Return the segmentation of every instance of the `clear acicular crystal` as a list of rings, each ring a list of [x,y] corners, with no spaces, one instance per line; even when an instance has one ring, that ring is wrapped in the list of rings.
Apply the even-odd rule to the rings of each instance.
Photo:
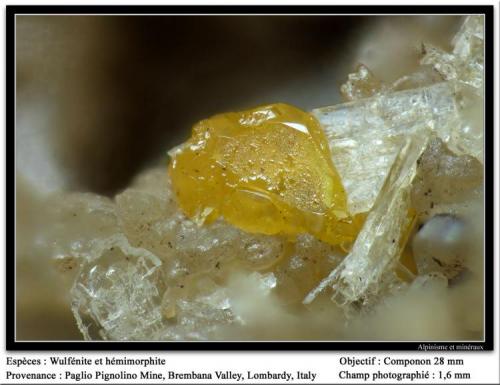
[[[112,201],[89,194],[72,194],[53,200],[58,224],[47,230],[45,237],[50,240],[55,259],[73,258],[79,267],[72,290],[72,309],[85,339],[130,340],[189,340],[270,338],[267,327],[274,323],[278,334],[284,322],[291,331],[301,310],[310,324],[302,326],[300,335],[308,339],[307,331],[325,323],[321,316],[311,318],[321,292],[329,290],[329,307],[350,312],[357,307],[374,305],[385,296],[432,281],[447,282],[446,270],[433,267],[426,255],[415,262],[426,269],[409,273],[404,280],[398,271],[401,255],[409,249],[409,235],[414,233],[413,221],[422,222],[434,215],[452,211],[457,216],[464,214],[455,205],[481,193],[483,148],[482,106],[483,68],[483,20],[479,15],[467,18],[453,41],[453,52],[448,53],[426,45],[421,69],[385,86],[364,66],[359,67],[342,88],[348,103],[312,110],[326,134],[333,161],[347,194],[350,214],[365,213],[366,220],[354,243],[343,248],[329,245],[308,234],[299,235],[293,244],[284,236],[246,233],[219,219],[201,227],[181,213],[165,168],[147,171]],[[453,187],[457,194],[439,190],[440,180]]]

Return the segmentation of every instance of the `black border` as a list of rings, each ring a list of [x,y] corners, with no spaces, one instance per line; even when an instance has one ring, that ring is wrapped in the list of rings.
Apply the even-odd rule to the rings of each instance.
[[[382,6],[274,6],[197,6],[141,6],[27,6],[15,5],[6,7],[6,209],[6,347],[8,351],[151,351],[206,351],[221,350],[244,351],[338,351],[419,351],[419,344],[446,347],[468,345],[484,351],[493,351],[494,283],[494,200],[494,115],[494,81],[493,64],[494,50],[493,27],[494,7],[490,5]],[[201,14],[312,14],[374,14],[485,14],[485,134],[485,279],[485,342],[390,342],[355,342],[333,341],[323,342],[279,341],[247,342],[111,342],[59,341],[21,342],[15,340],[15,267],[15,225],[15,45],[15,16],[25,14],[52,14]],[[454,350],[454,352],[465,352],[469,350]],[[436,350],[437,354],[446,350]]]

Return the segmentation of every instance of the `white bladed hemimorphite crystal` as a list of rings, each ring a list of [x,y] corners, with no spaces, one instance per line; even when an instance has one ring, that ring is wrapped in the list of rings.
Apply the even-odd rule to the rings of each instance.
[[[460,122],[454,96],[455,88],[448,83],[439,83],[430,87],[391,93],[334,106],[316,109],[312,111],[325,130],[334,163],[340,175],[347,193],[350,213],[366,212],[371,209],[402,145],[409,135],[413,135],[425,127],[436,130],[440,136],[449,142],[453,132]]]
[[[378,198],[363,227],[352,249],[340,265],[336,268],[305,298],[304,303],[310,303],[325,287],[333,285],[336,292],[335,297],[340,304],[348,304],[360,300],[365,301],[372,290],[376,293],[384,288],[377,288],[385,272],[393,268],[401,251],[400,239],[403,235],[403,229],[407,228],[410,191],[413,179],[416,173],[416,162],[426,147],[428,140],[428,133],[425,129],[417,134],[410,135],[400,149],[383,186]]]

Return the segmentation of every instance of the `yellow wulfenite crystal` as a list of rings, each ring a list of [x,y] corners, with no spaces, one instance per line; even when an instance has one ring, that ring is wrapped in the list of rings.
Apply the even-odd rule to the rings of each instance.
[[[191,139],[173,153],[169,170],[179,203],[186,214],[198,223],[208,223],[221,216],[235,226],[249,232],[269,234],[283,234],[291,236],[307,232],[330,244],[338,244],[354,240],[362,224],[361,217],[352,218],[348,212],[346,194],[338,174],[331,160],[331,155],[324,133],[317,120],[311,115],[287,104],[275,104],[258,107],[249,111],[221,114],[200,122],[194,126]]]

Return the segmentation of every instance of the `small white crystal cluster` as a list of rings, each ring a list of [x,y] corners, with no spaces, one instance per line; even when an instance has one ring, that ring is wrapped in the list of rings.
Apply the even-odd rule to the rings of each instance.
[[[467,202],[481,200],[483,147],[482,106],[483,51],[482,16],[467,17],[455,40],[452,54],[425,45],[421,69],[389,85],[383,84],[362,65],[341,90],[350,102],[312,111],[326,130],[335,165],[343,179],[352,213],[369,212],[365,224],[348,254],[304,234],[294,243],[282,237],[244,233],[220,220],[208,226],[199,226],[184,216],[177,206],[165,167],[145,172],[131,186],[112,200],[90,194],[60,194],[50,202],[54,209],[44,236],[62,273],[75,276],[71,291],[73,312],[85,339],[125,340],[185,340],[279,338],[279,325],[292,324],[298,338],[321,338],[332,335],[324,323],[334,328],[343,322],[332,322],[336,315],[330,309],[352,310],[367,307],[397,291],[416,290],[434,277],[441,277],[445,283],[461,274],[468,265],[467,256],[439,256],[446,244],[440,244],[428,251],[426,233],[440,233],[457,237],[464,227],[459,222],[471,212]],[[412,249],[418,269],[417,278],[398,261],[402,251]],[[414,244],[401,241],[414,221],[423,226],[422,233],[412,229]],[[448,220],[430,223],[437,214]],[[406,277],[397,274],[398,269],[407,273]],[[314,324],[323,332],[314,331]],[[468,268],[477,274],[479,269]]]
[[[207,226],[200,227],[184,216],[177,207],[166,169],[156,169],[145,173],[129,188],[112,200],[90,194],[77,194],[56,196],[51,203],[56,207],[50,222],[55,224],[44,237],[52,240],[55,257],[62,273],[72,274],[79,269],[71,294],[74,314],[85,339],[134,340],[202,340],[218,338],[218,328],[230,324],[245,325],[245,310],[239,306],[242,294],[228,289],[234,275],[252,283],[255,301],[269,295],[270,290],[283,291],[282,298],[289,304],[298,303],[320,277],[322,272],[333,268],[339,261],[340,253],[329,246],[307,235],[300,236],[292,251],[286,239],[242,232],[221,220]],[[286,253],[286,263],[281,260]]]

